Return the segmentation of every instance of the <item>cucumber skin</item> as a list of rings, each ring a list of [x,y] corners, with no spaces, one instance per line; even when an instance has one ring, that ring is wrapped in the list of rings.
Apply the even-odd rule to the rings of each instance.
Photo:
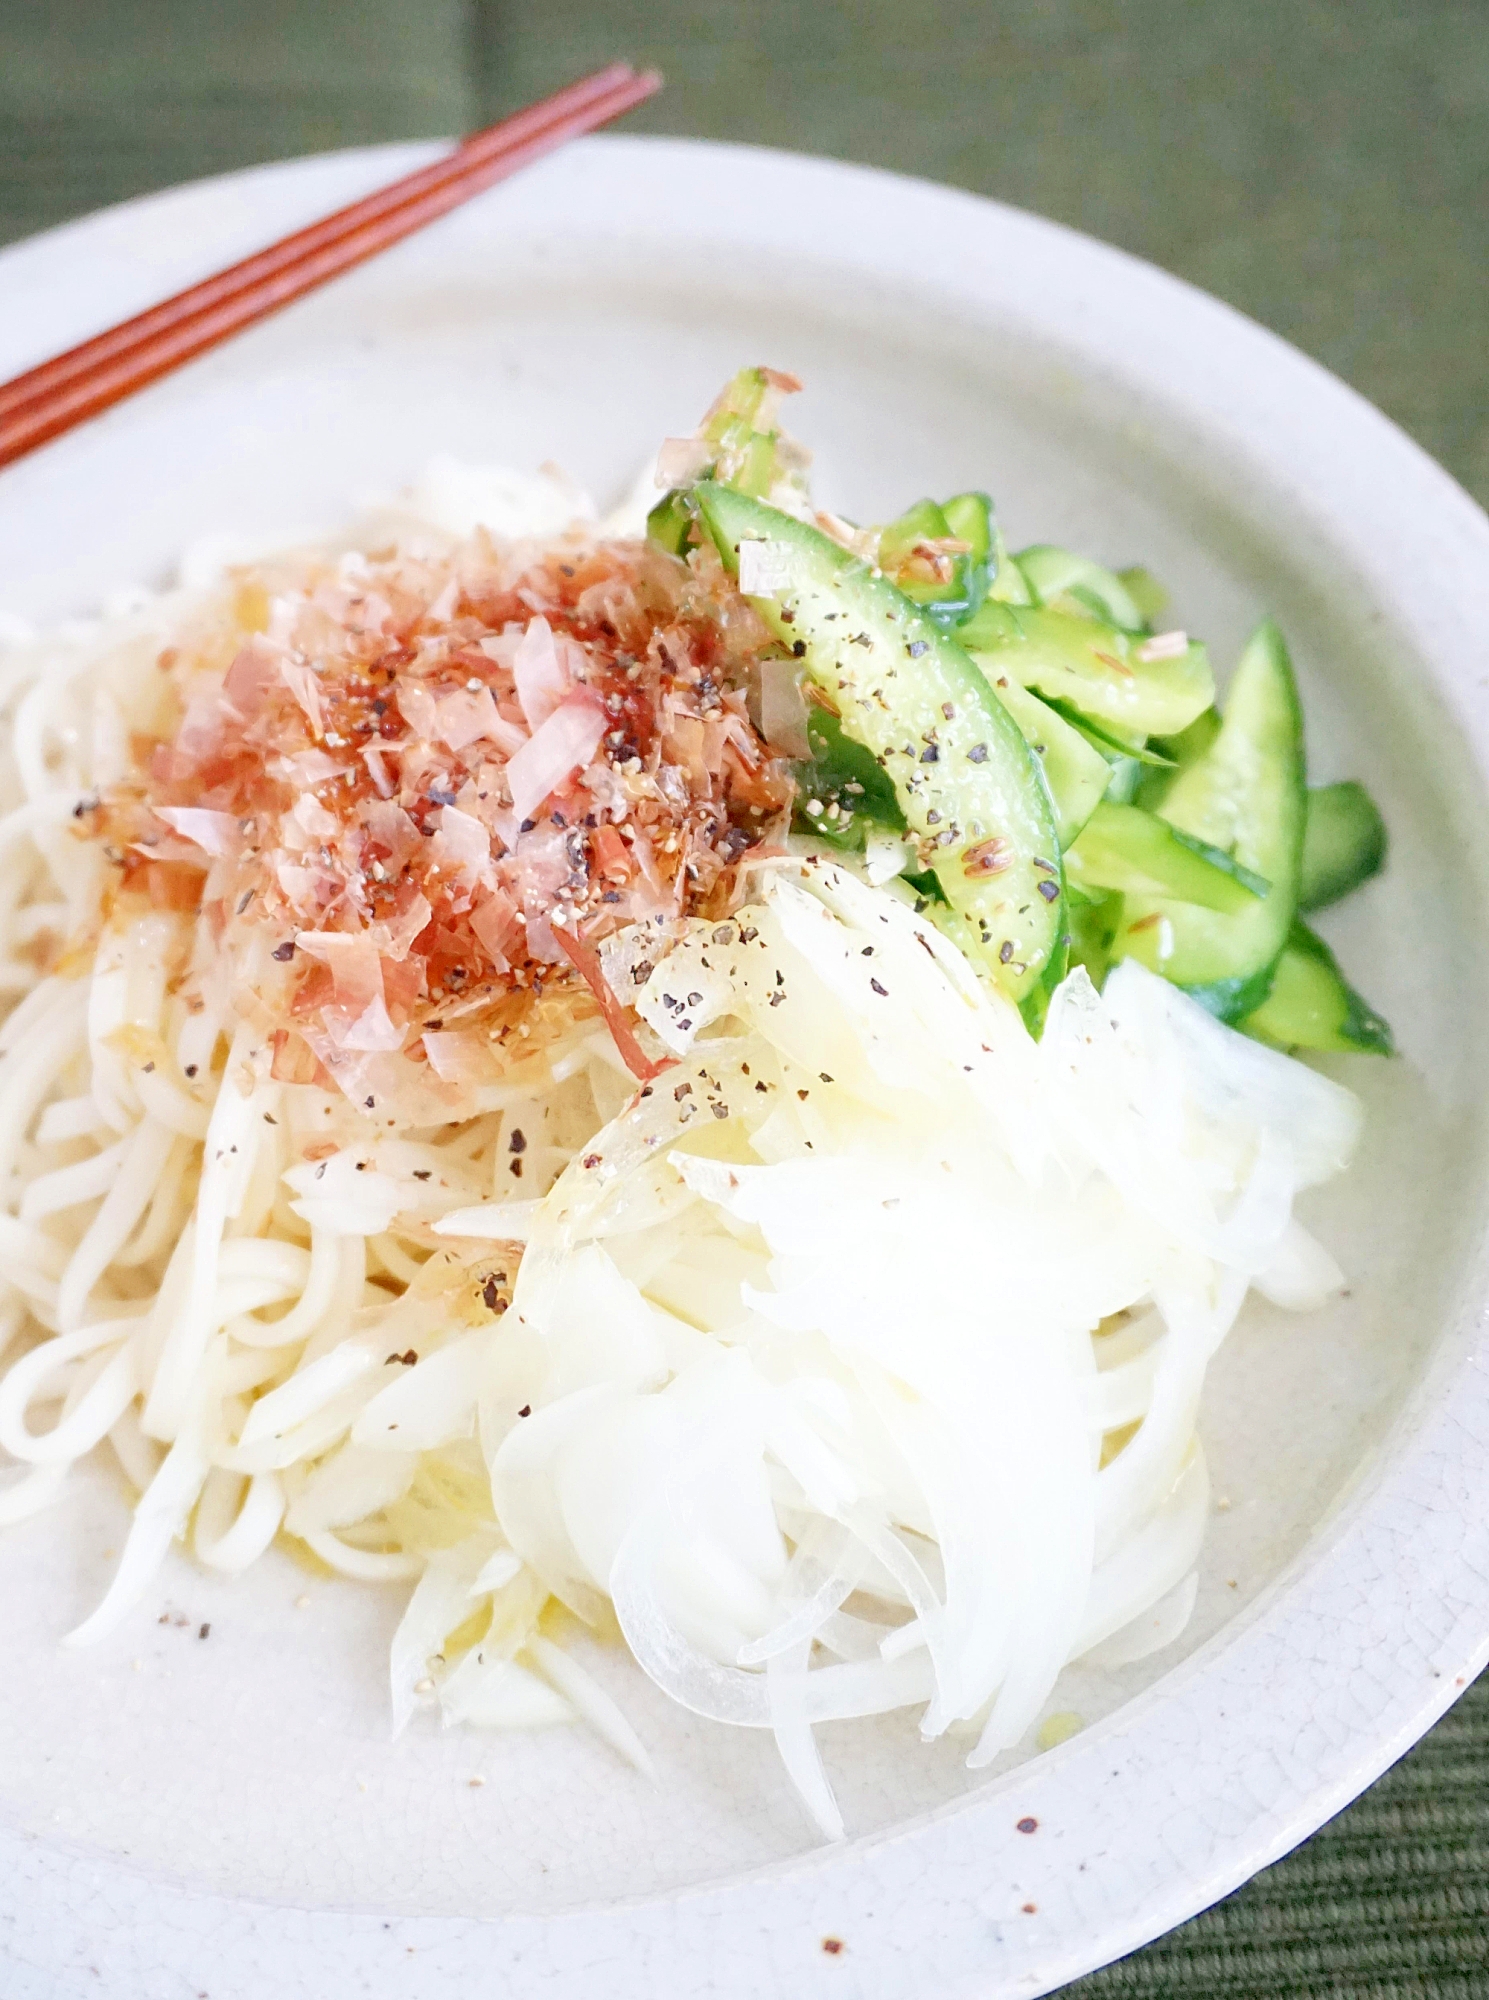
[[[1222,1023],[1236,1025],[1262,1005],[1271,991],[1277,961],[1273,960],[1256,972],[1225,979],[1182,985],[1181,989]]]
[[[1313,789],[1308,793],[1298,907],[1305,913],[1336,903],[1381,870],[1387,857],[1388,839],[1383,819],[1370,794],[1356,781],[1344,781]]]
[[[1294,925],[1275,972],[1271,991],[1261,1006],[1238,1024],[1255,1038],[1281,1048],[1395,1055],[1394,1039],[1389,1025],[1345,979],[1331,950],[1318,935],[1300,922]],[[1306,1012],[1288,1011],[1299,1006]]]
[[[787,591],[748,600],[783,643],[803,645],[803,667],[838,705],[845,733],[862,744],[888,773],[911,831],[930,841],[954,833],[932,864],[955,919],[947,928],[1009,997],[1036,1010],[1064,968],[1063,884],[1053,810],[1042,771],[1019,728],[969,656],[891,583],[816,529],[722,485],[701,481],[691,495],[727,569],[737,571],[740,542],[757,538],[791,549],[796,572]],[[998,835],[1010,842],[1010,864],[996,876],[967,877],[963,866],[966,850]],[[882,691],[893,682],[893,709]]]
[[[1148,747],[1166,759],[1165,765],[1143,770],[1139,780],[1134,802],[1153,812],[1160,812],[1163,802],[1180,772],[1196,761],[1210,749],[1221,727],[1219,711],[1213,706],[1201,714],[1186,730],[1172,738],[1154,739]]]
[[[837,799],[841,807],[848,783],[860,785],[860,794],[846,794],[853,814],[852,825],[846,834],[807,820],[815,837],[828,839],[847,849],[861,848],[863,829],[870,825],[903,835],[907,825],[887,775],[862,746],[845,735],[838,720],[815,705],[810,706],[806,729],[812,758],[792,765],[802,801],[813,798]],[[799,801],[797,811],[806,818]]]
[[[1217,846],[1226,846],[1223,831],[1184,824],[1206,810],[1202,786],[1207,766],[1223,774],[1229,751],[1239,741],[1242,764],[1256,765],[1255,745],[1239,735],[1242,706],[1254,708],[1253,727],[1271,732],[1269,755],[1283,764],[1277,773],[1275,810],[1255,827],[1238,831],[1254,834],[1262,845],[1248,843],[1243,865],[1270,883],[1268,896],[1244,916],[1224,919],[1147,899],[1129,899],[1128,916],[1141,923],[1144,917],[1169,916],[1181,947],[1161,963],[1153,947],[1157,939],[1145,928],[1135,956],[1186,991],[1220,1019],[1233,1023],[1262,1006],[1294,921],[1301,862],[1306,771],[1301,707],[1285,642],[1273,621],[1265,620],[1243,650],[1220,732],[1210,750],[1177,775],[1160,815]],[[1191,960],[1212,960],[1211,976],[1184,977],[1185,931]],[[1241,962],[1223,967],[1228,924],[1238,927],[1231,937]],[[1251,930],[1249,943],[1240,926]]]

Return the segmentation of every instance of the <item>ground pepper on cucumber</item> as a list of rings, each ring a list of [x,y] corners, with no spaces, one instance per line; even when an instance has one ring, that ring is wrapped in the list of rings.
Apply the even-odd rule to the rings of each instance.
[[[722,564],[779,642],[779,659],[762,665],[763,732],[796,758],[795,830],[860,859],[875,882],[900,880],[1037,1031],[1049,996],[1072,963],[1084,964],[1098,987],[1118,959],[1136,957],[1241,1030],[1280,1048],[1392,1053],[1390,1027],[1352,987],[1304,916],[1347,895],[1383,866],[1387,836],[1376,805],[1356,782],[1307,787],[1302,713],[1286,642],[1268,619],[1244,646],[1221,711],[1205,646],[1161,624],[1167,594],[1143,568],[1114,572],[1066,549],[1041,544],[1011,555],[983,492],[918,502],[890,524],[865,529],[813,510],[804,478],[805,455],[778,425],[779,399],[799,384],[769,369],[751,368],[728,384],[689,447],[669,448],[687,475],[650,512],[650,538],[679,556]]]

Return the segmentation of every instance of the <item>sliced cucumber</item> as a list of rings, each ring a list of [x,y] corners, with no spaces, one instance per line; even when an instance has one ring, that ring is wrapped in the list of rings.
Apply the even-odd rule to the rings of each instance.
[[[1079,731],[1030,691],[1004,676],[993,689],[999,701],[1008,710],[1040,762],[1053,803],[1058,841],[1062,851],[1071,845],[1108,789],[1111,766]]]
[[[1022,1004],[1058,976],[1062,961],[1062,880],[1053,814],[1045,781],[1025,738],[965,651],[885,578],[815,528],[728,487],[704,481],[693,490],[696,507],[727,568],[738,574],[743,544],[765,543],[748,596],[766,623],[784,642],[802,644],[804,672],[828,694],[846,736],[861,744],[888,774],[911,834],[917,837],[949,904],[951,927],[1003,990]]]
[[[1088,899],[1067,883],[1067,925],[1070,936],[1070,959],[1072,964],[1084,966],[1096,988],[1102,987],[1112,962],[1112,950],[1120,930],[1124,905],[1121,894],[1103,895]]]
[[[943,505],[924,499],[879,531],[878,563],[903,593],[922,607],[939,625],[956,625],[975,613],[988,594],[992,547],[991,502],[985,494],[959,494]],[[933,561],[934,545],[944,541],[963,542],[968,547]]]
[[[1278,627],[1267,620],[1249,641],[1236,670],[1220,731],[1207,751],[1176,776],[1160,810],[1162,818],[1270,884],[1268,896],[1228,915],[1167,899],[1128,896],[1116,955],[1136,957],[1193,994],[1222,1019],[1237,1020],[1261,1006],[1294,920],[1301,861],[1305,798],[1303,725],[1291,663]]]
[[[1305,913],[1334,903],[1382,869],[1387,850],[1387,832],[1378,808],[1363,786],[1353,781],[1344,781],[1308,791],[1299,902]]]
[[[1117,572],[1119,580],[1138,609],[1143,621],[1150,629],[1155,628],[1170,604],[1170,593],[1154,575],[1142,566],[1133,566]]]
[[[1144,640],[1091,617],[1035,607],[1015,607],[995,601],[997,593],[961,630],[959,637],[993,679],[1006,674],[1051,700],[1066,703],[1126,744],[1144,742],[1149,735],[1170,736],[1183,730],[1214,701],[1213,678],[1204,646],[1193,643],[1177,658],[1143,659]]]
[[[775,420],[780,397],[801,386],[793,377],[759,366],[740,369],[718,396],[699,427],[698,438],[713,448],[709,476],[751,495],[780,497],[782,489],[805,495],[801,469],[806,460],[777,427]],[[685,489],[673,488],[648,512],[647,539],[674,554],[684,554],[694,517]]]
[[[1141,795],[1142,783],[1147,774],[1147,767],[1142,760],[1129,754],[1115,755],[1109,766],[1109,774],[1105,797],[1116,804],[1143,803]]]
[[[994,535],[992,502],[988,495],[979,491],[969,491],[954,496],[943,504],[942,509],[953,535],[967,542],[973,559],[981,564],[990,564],[994,555]]]
[[[889,776],[865,747],[846,736],[837,717],[811,703],[805,732],[813,758],[793,766],[799,794],[798,814],[814,834],[846,849],[859,849],[870,827],[903,834],[907,825]]]
[[[1122,733],[1110,725],[1095,722],[1069,701],[1057,698],[1050,701],[1049,706],[1062,716],[1101,754],[1110,761],[1130,761],[1165,772],[1172,768],[1170,759],[1151,747],[1141,735]]]
[[[1182,731],[1175,735],[1159,739],[1153,747],[1167,757],[1175,767],[1182,768],[1197,761],[1210,750],[1221,730],[1222,720],[1219,709],[1210,705]]]
[[[1264,1003],[1239,1023],[1246,1032],[1279,1048],[1394,1054],[1394,1042],[1389,1026],[1345,980],[1329,947],[1303,924],[1295,924],[1276,967],[1271,989]]]
[[[1010,553],[995,516],[990,514],[992,542],[989,560],[990,578],[989,600],[996,604],[1031,605],[1034,599],[1021,569]]]
[[[1037,605],[1093,613],[1096,618],[1131,633],[1142,633],[1146,624],[1139,606],[1116,573],[1067,549],[1053,545],[1037,545],[1021,551],[1015,558]],[[1071,598],[1072,603],[1061,607],[1060,598]]]
[[[1149,811],[1158,812],[1179,771],[1196,762],[1209,750],[1220,730],[1221,722],[1219,711],[1213,705],[1194,720],[1186,729],[1175,736],[1154,739],[1149,750],[1162,756],[1164,762],[1144,771],[1135,793],[1135,800]]]
[[[649,511],[646,518],[646,536],[651,543],[670,554],[681,556],[685,553],[694,517],[683,492],[674,489],[667,492]]]
[[[1087,825],[1064,859],[1070,886],[1092,896],[1113,892],[1179,901],[1228,915],[1245,911],[1268,892],[1268,885],[1237,865],[1229,856],[1183,833],[1160,818],[1133,805],[1104,801],[1095,808]]]

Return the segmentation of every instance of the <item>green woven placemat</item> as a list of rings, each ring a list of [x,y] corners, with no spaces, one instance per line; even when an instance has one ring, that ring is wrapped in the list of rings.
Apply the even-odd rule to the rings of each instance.
[[[264,159],[361,142],[449,132],[494,115],[615,54],[661,64],[669,92],[638,121],[651,129],[764,142],[870,161],[990,193],[1107,237],[1219,293],[1323,360],[1404,424],[1482,500],[1489,493],[1489,8],[1468,0],[1046,0],[871,0],[811,7],[798,0],[334,0],[53,0],[0,0],[0,242],[143,189]],[[1302,1848],[1205,1915],[1066,1992],[1087,2000],[1127,1994],[1149,2000],[1489,2000],[1489,1677],[1389,1774]]]
[[[470,14],[463,0],[225,0],[215,7],[198,0],[0,0],[0,240],[20,236],[135,193],[277,157],[457,131],[472,122]]]

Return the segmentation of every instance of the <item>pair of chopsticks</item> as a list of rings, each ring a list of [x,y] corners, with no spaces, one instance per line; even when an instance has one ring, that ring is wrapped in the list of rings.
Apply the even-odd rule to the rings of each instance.
[[[452,153],[0,386],[0,468],[15,461],[249,326],[389,247],[562,144],[613,120],[650,97],[661,86],[660,74],[616,63],[465,139]]]

